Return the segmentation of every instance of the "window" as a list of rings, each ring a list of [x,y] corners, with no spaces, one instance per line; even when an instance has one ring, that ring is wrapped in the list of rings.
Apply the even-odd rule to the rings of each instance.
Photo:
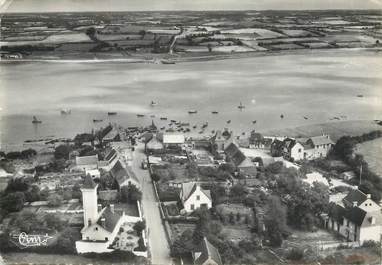
[[[191,204],[190,206],[191,210],[194,210],[195,206],[194,208],[194,204]]]
[[[300,148],[299,150],[298,148],[298,152],[301,153],[302,149]]]
[[[93,230],[98,231],[98,227],[94,227],[96,228]]]
[[[105,237],[105,241],[108,241],[108,237]]]
[[[196,197],[196,201],[197,199],[199,202],[200,198],[200,195],[197,195]]]

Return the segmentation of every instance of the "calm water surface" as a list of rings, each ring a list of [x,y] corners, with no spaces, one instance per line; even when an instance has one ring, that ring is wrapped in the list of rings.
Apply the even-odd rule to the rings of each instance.
[[[227,127],[233,129],[238,133],[254,128],[263,130],[325,122],[335,116],[346,116],[346,119],[382,119],[382,57],[380,53],[368,51],[315,51],[310,53],[235,59],[217,61],[180,63],[175,65],[133,64],[112,62],[94,63],[67,62],[63,63],[49,62],[0,64],[0,99],[1,115],[0,126],[2,147],[19,143],[27,139],[37,139],[49,136],[60,137],[73,137],[77,132],[91,131],[94,127],[104,126],[110,122],[117,122],[125,126],[146,125],[151,123],[150,115],[155,114],[154,122],[158,125],[168,127],[169,121],[160,121],[159,116],[199,125],[196,134],[204,121],[209,123],[208,130]],[[60,115],[60,108],[72,108],[72,114],[66,116]],[[37,126],[31,123],[33,114],[43,121]],[[108,111],[116,111],[119,115],[111,117],[106,116]],[[103,123],[93,124],[93,118],[103,119]],[[198,114],[192,115],[187,114],[190,109],[198,110]],[[237,107],[241,101],[245,108],[242,112]],[[158,103],[156,107],[149,106],[152,100]],[[136,114],[145,114],[145,118],[137,118]],[[211,111],[219,111],[216,116]],[[279,118],[282,113],[285,119]],[[230,125],[225,122],[231,120]]]

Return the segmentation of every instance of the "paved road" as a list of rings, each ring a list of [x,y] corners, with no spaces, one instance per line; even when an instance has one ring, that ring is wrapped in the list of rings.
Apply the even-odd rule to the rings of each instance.
[[[143,214],[149,231],[148,233],[149,245],[151,253],[151,260],[152,264],[159,265],[168,265],[173,263],[170,257],[170,249],[167,241],[158,206],[158,202],[156,201],[155,192],[149,175],[148,170],[141,169],[141,163],[143,159],[147,159],[144,153],[144,148],[143,144],[139,143],[134,152],[133,156],[132,167],[137,176],[141,181],[142,193],[143,191],[142,202]]]

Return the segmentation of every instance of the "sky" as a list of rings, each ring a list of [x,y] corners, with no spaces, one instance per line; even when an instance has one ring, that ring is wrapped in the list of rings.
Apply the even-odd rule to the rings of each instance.
[[[265,10],[270,9],[279,10],[283,10],[287,9],[291,10],[330,9],[382,9],[382,0],[0,0],[0,12],[45,12],[78,11],[134,11],[179,10]]]

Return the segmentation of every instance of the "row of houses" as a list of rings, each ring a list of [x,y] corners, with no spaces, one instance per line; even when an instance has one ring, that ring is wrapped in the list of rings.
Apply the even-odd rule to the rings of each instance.
[[[283,157],[288,160],[298,161],[301,160],[312,160],[326,157],[331,150],[334,144],[329,135],[322,135],[309,138],[300,138],[296,139],[290,138],[285,138],[284,140],[280,140],[276,139],[272,142],[270,151],[272,156],[277,157]]]

